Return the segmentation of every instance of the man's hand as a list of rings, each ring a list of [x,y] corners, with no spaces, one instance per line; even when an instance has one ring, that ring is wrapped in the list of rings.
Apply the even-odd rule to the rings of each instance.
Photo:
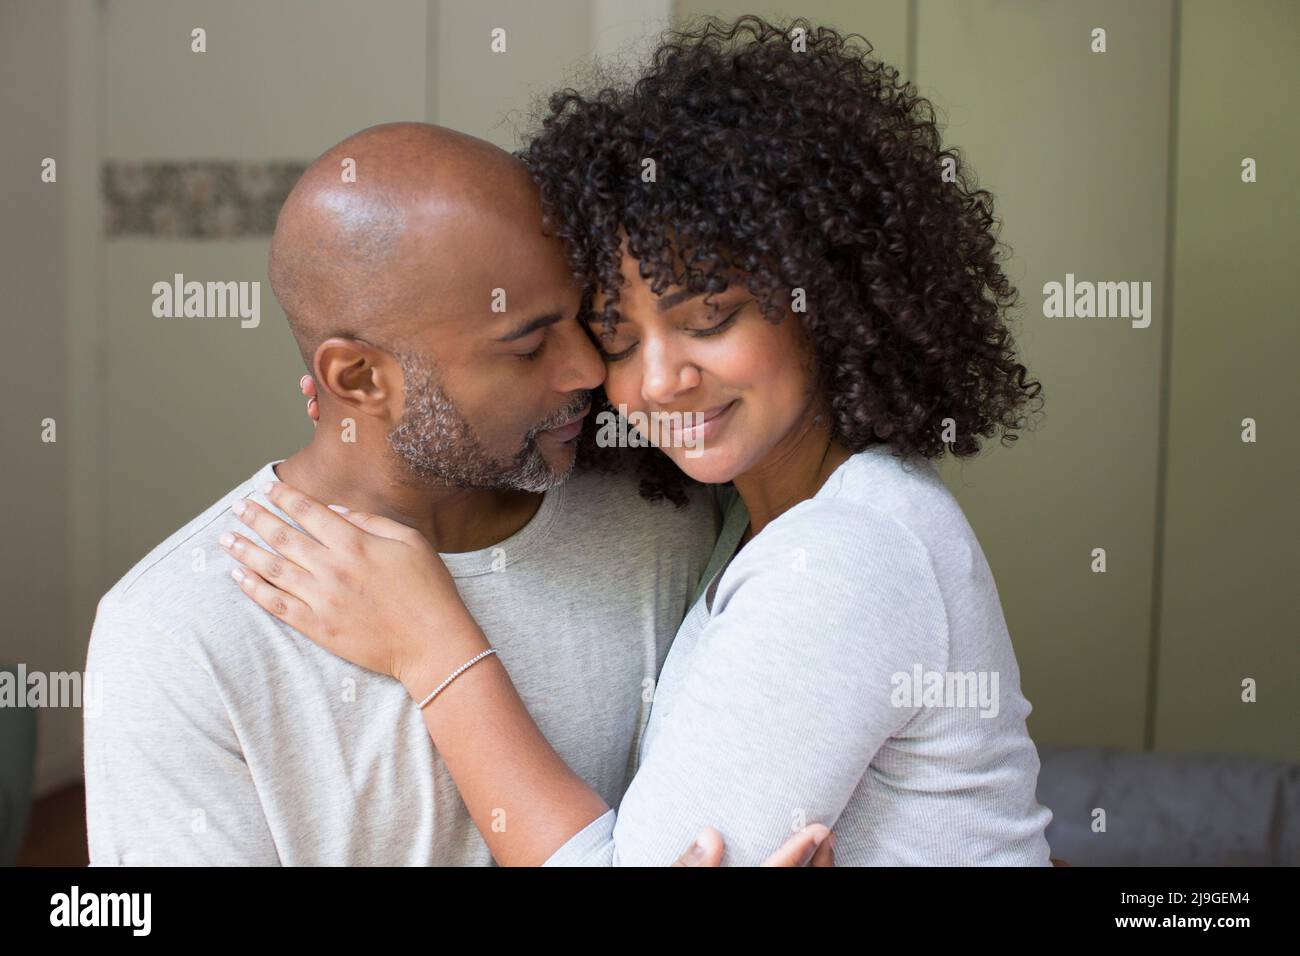
[[[803,866],[826,867],[834,866],[833,849],[833,836],[828,828],[821,824],[811,824],[788,839],[786,843],[760,865],[766,867],[799,867]],[[673,866],[690,867],[719,867],[723,852],[723,840],[717,830],[711,827],[705,829],[697,838],[695,844],[685,852]]]

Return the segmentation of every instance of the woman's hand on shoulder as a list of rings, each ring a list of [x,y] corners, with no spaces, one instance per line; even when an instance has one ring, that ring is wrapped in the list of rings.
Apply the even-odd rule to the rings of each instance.
[[[381,516],[329,506],[278,480],[262,490],[270,500],[302,526],[306,534],[249,498],[236,503],[234,511],[271,549],[262,547],[246,536],[229,533],[221,535],[221,547],[241,564],[232,573],[246,596],[321,647],[362,667],[406,681],[425,680],[428,673],[445,670],[450,663],[489,645],[461,600],[454,581],[432,544],[417,530]],[[408,685],[414,697],[423,691]]]

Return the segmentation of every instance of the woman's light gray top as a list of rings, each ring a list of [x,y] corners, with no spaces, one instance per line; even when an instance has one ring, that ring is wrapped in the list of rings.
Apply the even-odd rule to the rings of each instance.
[[[726,524],[699,595],[676,636],[660,674],[634,777],[619,806],[591,823],[550,856],[545,865],[665,865],[675,861],[706,826],[717,827],[725,842],[724,865],[757,865],[805,823],[824,822],[836,832],[836,865],[1051,865],[1045,834],[1052,813],[1035,801],[1039,759],[1024,722],[1032,708],[1021,693],[1018,668],[991,571],[964,514],[928,459],[896,459],[885,445],[855,454],[834,472],[815,496],[783,513],[736,553],[749,519],[741,501],[730,491]]]

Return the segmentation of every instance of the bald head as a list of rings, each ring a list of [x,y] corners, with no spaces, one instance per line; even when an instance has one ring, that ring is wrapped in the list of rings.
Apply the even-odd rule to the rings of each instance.
[[[271,248],[269,279],[309,369],[318,344],[334,335],[359,338],[384,347],[407,341],[414,308],[457,276],[467,247],[466,232],[480,225],[508,221],[540,222],[535,190],[523,164],[493,144],[444,128],[420,123],[392,123],[365,129],[328,150],[305,171],[280,210]]]

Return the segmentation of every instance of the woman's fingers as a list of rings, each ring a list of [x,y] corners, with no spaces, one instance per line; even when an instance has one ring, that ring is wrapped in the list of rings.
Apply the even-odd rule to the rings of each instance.
[[[308,591],[311,579],[310,574],[290,560],[278,554],[263,549],[247,538],[225,531],[218,540],[225,551],[242,564],[256,572],[261,578],[293,596],[310,604],[310,595]]]
[[[237,567],[231,570],[232,576],[239,584],[242,590],[258,605],[289,626],[305,634],[312,630],[313,612],[303,601],[275,587],[264,580],[256,572],[243,567]]]
[[[287,523],[259,504],[249,499],[241,499],[232,505],[232,510],[243,523],[253,529],[269,547],[311,573],[319,573],[324,550],[320,544]]]
[[[330,548],[340,547],[355,542],[357,535],[356,530],[337,513],[303,492],[281,481],[272,481],[263,490],[270,500],[318,541]]]
[[[319,420],[319,405],[317,399],[317,391],[315,381],[311,375],[304,375],[300,378],[299,385],[301,393],[307,397],[307,413],[314,426]]]
[[[230,544],[232,554],[241,547],[248,558],[248,596],[326,650],[368,669],[399,678],[438,670],[443,676],[489,644],[461,599],[451,575],[434,550],[418,532],[379,516],[357,515],[357,524],[289,485],[279,482],[266,486],[267,505],[247,500],[234,503],[234,510],[253,531],[244,545]],[[430,641],[430,624],[441,622],[437,641]],[[292,617],[305,607],[310,612],[304,624]],[[375,532],[405,540],[390,540]]]
[[[801,867],[806,865],[829,835],[830,830],[822,824],[810,824],[787,840],[785,844],[760,865],[764,867]]]
[[[835,837],[833,831],[825,838],[815,852],[809,864],[812,867],[834,867],[834,845]]]

